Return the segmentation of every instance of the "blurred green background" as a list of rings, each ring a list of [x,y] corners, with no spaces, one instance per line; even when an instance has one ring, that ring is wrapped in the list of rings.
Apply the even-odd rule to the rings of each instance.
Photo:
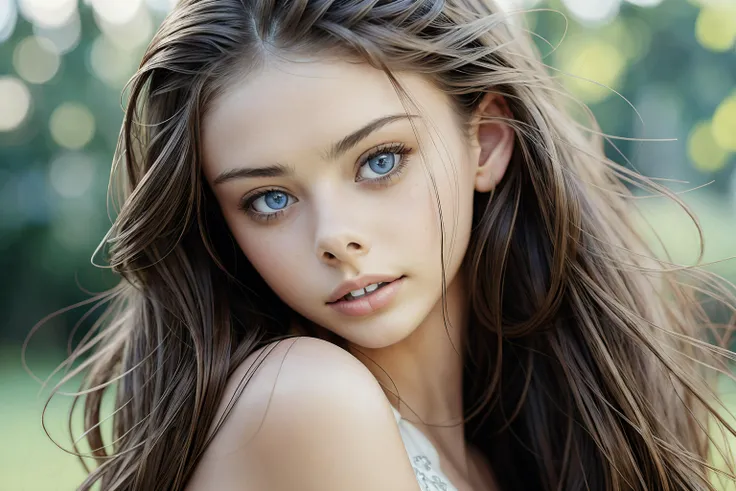
[[[0,293],[0,490],[72,490],[83,476],[80,464],[51,443],[39,424],[47,392],[20,367],[21,344],[33,326],[45,316],[115,284],[111,273],[90,264],[93,252],[110,225],[106,197],[109,168],[122,117],[121,93],[156,27],[171,6],[172,0],[0,0],[0,270],[3,278]],[[519,7],[549,8],[525,16],[549,65],[592,82],[561,75],[561,82],[594,111],[604,132],[629,138],[666,140],[653,142],[616,141],[617,148],[607,145],[608,156],[668,185],[682,195],[698,215],[706,235],[705,261],[719,261],[736,253],[736,0],[506,0],[497,2],[509,10]],[[640,200],[644,215],[659,233],[677,262],[691,264],[697,256],[697,231],[685,213],[661,198]],[[28,347],[28,365],[39,376],[44,379],[64,357],[72,329],[86,309],[81,308],[53,318],[34,335]],[[61,397],[51,405],[46,419],[51,435],[68,448],[69,440],[65,433],[67,398]],[[708,268],[736,281],[736,260],[716,262]],[[732,387],[724,383],[724,397],[736,408]]]

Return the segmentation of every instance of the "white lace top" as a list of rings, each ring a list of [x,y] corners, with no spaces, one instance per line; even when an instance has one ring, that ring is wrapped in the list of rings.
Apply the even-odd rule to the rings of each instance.
[[[458,491],[441,471],[439,456],[435,448],[423,433],[408,421],[402,418],[398,410],[392,407],[393,412],[397,422],[403,442],[415,473],[417,481],[422,491]]]

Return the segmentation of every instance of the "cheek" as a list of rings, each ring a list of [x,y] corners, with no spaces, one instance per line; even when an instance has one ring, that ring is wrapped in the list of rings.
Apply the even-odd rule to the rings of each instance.
[[[428,280],[424,286],[439,284],[442,277],[441,255],[444,251],[445,274],[449,280],[458,269],[467,248],[472,220],[472,206],[473,184],[467,172],[467,163],[458,157],[453,160],[434,155],[426,166],[422,164],[417,165],[405,186],[397,187],[397,191],[381,202],[379,208],[384,218],[377,241],[386,241],[385,247],[380,248],[394,258],[411,267],[410,271]],[[441,228],[440,209],[444,228]]]
[[[298,283],[296,276],[304,271],[306,262],[303,256],[303,247],[298,246],[296,238],[278,227],[271,227],[258,230],[248,231],[231,223],[231,229],[236,240],[241,249],[256,270],[276,294],[287,302],[299,292]]]
[[[433,174],[434,186],[431,178],[427,174],[421,211],[416,214],[423,216],[423,230],[418,234],[432,249],[435,255],[431,258],[436,265],[440,256],[440,251],[444,250],[444,260],[447,267],[460,262],[466,251],[472,225],[474,186],[474,177],[470,172],[471,167],[467,156],[458,150],[454,155],[436,159],[429,170]]]
[[[380,229],[374,242],[386,241],[385,251],[395,254],[399,260],[410,260],[414,263],[418,260],[423,262],[429,259],[437,260],[439,248],[439,224],[435,194],[432,188],[431,182],[424,165],[418,162],[404,183],[389,193],[378,203],[383,218],[380,222]]]

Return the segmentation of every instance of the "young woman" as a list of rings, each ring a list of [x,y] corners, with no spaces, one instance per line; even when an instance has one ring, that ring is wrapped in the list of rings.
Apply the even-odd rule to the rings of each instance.
[[[706,290],[729,309],[725,329],[733,325],[733,297],[717,278],[655,260],[631,221],[636,209],[625,182],[667,192],[604,157],[601,133],[573,118],[572,104],[548,74],[527,33],[488,0],[181,0],[156,33],[133,80],[113,174],[121,189],[119,214],[105,241],[110,266],[123,277],[119,286],[99,299],[113,304],[72,358],[90,354],[75,373],[85,371],[85,434],[98,464],[79,489],[130,490],[460,490],[718,490],[709,427],[734,432],[722,418],[707,375],[725,367],[729,352],[704,341],[703,329],[713,327],[697,301]],[[100,430],[103,393],[116,393],[111,436]],[[720,479],[734,479],[731,468]]]

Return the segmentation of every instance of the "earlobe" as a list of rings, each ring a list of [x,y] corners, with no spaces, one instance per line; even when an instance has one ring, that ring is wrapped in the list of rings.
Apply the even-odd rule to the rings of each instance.
[[[476,173],[475,188],[478,192],[488,192],[495,188],[501,180],[506,171],[512,155],[514,146],[515,133],[512,127],[500,118],[512,118],[511,114],[501,96],[489,93],[479,106],[476,113],[473,133],[479,150]]]

